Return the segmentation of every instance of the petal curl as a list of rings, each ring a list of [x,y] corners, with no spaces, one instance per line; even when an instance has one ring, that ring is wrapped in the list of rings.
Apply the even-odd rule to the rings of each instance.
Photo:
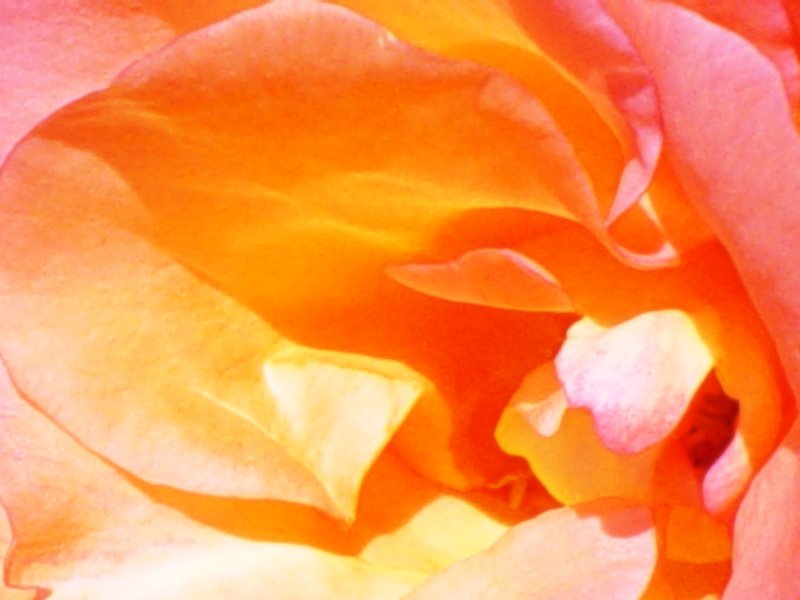
[[[563,385],[568,402],[573,407],[588,408],[594,416],[599,436],[610,450],[622,453],[637,453],[661,441],[671,433],[683,417],[695,393],[713,366],[713,359],[688,315],[679,311],[660,311],[641,315],[608,330],[587,319],[572,326],[565,342],[555,360],[558,376]]]
[[[439,298],[506,309],[548,312],[572,312],[574,308],[569,298],[552,275],[534,261],[512,250],[487,248],[471,251],[446,264],[409,264],[390,267],[388,274],[397,281],[410,288]]]
[[[657,551],[652,518],[648,510],[641,508],[620,508],[599,503],[549,511],[532,520],[516,526],[491,549],[455,565],[429,580],[409,596],[409,600],[452,598],[498,600],[520,600],[533,597],[543,599],[572,598],[576,600],[602,597],[615,600],[638,599],[647,587],[656,565]]]

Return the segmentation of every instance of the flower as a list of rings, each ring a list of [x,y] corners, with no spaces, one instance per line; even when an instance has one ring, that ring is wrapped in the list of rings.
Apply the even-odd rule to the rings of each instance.
[[[800,389],[795,217],[798,94],[797,17],[776,0],[721,8],[712,2],[650,3],[642,0],[430,3],[276,1],[268,4],[215,2],[191,12],[170,3],[41,2],[2,8],[3,96],[0,185],[0,359],[0,497],[11,527],[2,538],[7,592],[26,599],[32,589],[52,590],[54,598],[576,598],[793,597],[795,563],[797,439],[792,393]]]

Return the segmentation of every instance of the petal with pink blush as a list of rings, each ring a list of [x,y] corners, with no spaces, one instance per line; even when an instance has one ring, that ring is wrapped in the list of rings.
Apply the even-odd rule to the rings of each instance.
[[[388,268],[388,274],[395,280],[412,289],[438,298],[505,309],[548,312],[573,312],[572,303],[555,278],[539,264],[524,255],[508,249],[480,249],[471,251],[448,263],[436,264],[407,264]]]
[[[796,423],[783,443],[753,480],[736,516],[733,535],[733,575],[724,595],[724,600],[747,600],[754,598],[769,600],[780,600],[796,597],[798,580],[800,573],[800,426]]]
[[[636,453],[660,442],[672,432],[683,417],[695,393],[713,366],[713,358],[700,337],[692,321],[685,313],[673,309],[643,314],[611,328],[605,328],[586,318],[571,327],[566,340],[555,360],[556,368],[570,406],[589,409],[593,414],[599,436],[610,450],[623,453]]]
[[[555,509],[514,527],[490,549],[459,563],[426,581],[421,587],[409,596],[409,600],[438,600],[444,598],[457,598],[467,600],[526,600],[530,598],[560,600],[566,598],[574,600],[605,598],[616,600],[638,600],[646,589],[655,569],[657,558],[656,536],[650,511],[644,508],[616,506],[608,501],[565,508]]]
[[[774,339],[796,397],[800,389],[800,269],[794,257],[800,255],[800,209],[796,200],[800,195],[800,141],[781,76],[771,61],[743,38],[671,3],[612,0],[606,4],[634,41],[651,70],[658,87],[670,157],[686,193],[729,252],[754,303]]]

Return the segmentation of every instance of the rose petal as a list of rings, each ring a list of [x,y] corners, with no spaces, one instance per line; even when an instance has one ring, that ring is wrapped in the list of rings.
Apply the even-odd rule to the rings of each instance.
[[[595,187],[588,195],[563,196],[565,203],[613,252],[622,258],[645,268],[675,262],[674,248],[664,240],[663,232],[657,232],[655,247],[643,249],[622,247],[630,240],[610,237],[604,222],[604,209],[616,195],[617,215],[635,204],[646,189],[660,150],[660,128],[655,94],[647,73],[622,32],[608,18],[601,7],[573,1],[565,8],[564,3],[539,3],[534,10],[523,2],[510,2],[509,6],[480,0],[454,3],[406,2],[400,7],[392,1],[339,0],[338,4],[346,5],[385,25],[405,40],[445,55],[489,65],[514,76],[538,97],[555,120],[580,162],[575,168],[574,183],[585,169]],[[621,159],[619,144],[596,113],[598,105],[622,138],[626,148],[626,166]],[[585,87],[577,91],[571,77],[563,75],[565,66]],[[591,103],[583,96],[587,90],[594,96]],[[597,60],[598,48],[603,50],[603,60]],[[536,44],[554,56],[548,58]],[[593,31],[593,23],[605,22]],[[585,39],[587,45],[575,51]],[[616,177],[623,169],[622,182]],[[588,63],[582,53],[592,57]],[[531,165],[538,160],[530,155]]]
[[[637,202],[645,192],[653,175],[661,149],[661,126],[659,120],[658,100],[651,75],[623,30],[615,23],[599,0],[554,0],[533,4],[514,0],[511,4],[521,22],[537,44],[563,68],[568,69],[583,85],[592,96],[596,107],[613,126],[626,148],[627,163],[623,171],[616,197],[608,215],[608,220],[613,221]]]
[[[548,317],[501,317],[520,327],[495,332],[494,314],[473,312],[466,327],[455,313],[407,297],[383,270],[425,254],[450,223],[475,209],[542,209],[566,214],[559,197],[581,192],[574,178],[571,150],[538,105],[520,86],[484,67],[438,59],[393,40],[387,32],[342,9],[314,3],[279,2],[236,16],[199,34],[187,36],[128,70],[110,89],[73,104],[44,124],[7,165],[2,204],[10,212],[29,212],[22,222],[41,220],[35,232],[16,225],[4,255],[17,294],[31,281],[46,281],[41,261],[62,261],[56,272],[82,271],[69,275],[76,295],[47,318],[63,319],[72,327],[53,367],[82,362],[75,345],[98,344],[90,363],[93,376],[118,370],[102,358],[117,337],[139,345],[137,324],[117,318],[131,307],[98,320],[121,284],[130,293],[156,298],[145,286],[154,273],[133,278],[128,264],[117,268],[110,251],[95,249],[93,257],[72,255],[61,247],[99,244],[119,227],[145,245],[154,243],[191,270],[196,278],[264,315],[275,328],[310,345],[395,359],[442,380],[447,404],[432,427],[453,432],[453,439],[422,434],[402,437],[422,444],[428,468],[438,469],[467,446],[461,476],[446,469],[456,484],[504,474],[508,461],[492,441],[493,422],[529,359],[516,351],[541,352],[532,339],[546,338],[543,355],[562,330],[561,323]],[[27,353],[27,378],[38,372],[42,351],[20,341],[46,313],[34,301],[51,302],[22,294],[1,307],[20,328],[0,342],[16,378],[23,377],[19,353]],[[118,443],[106,453],[144,477],[143,462],[154,468],[171,468],[168,463],[147,456],[120,458],[135,446]],[[45,395],[46,381],[20,381],[20,385],[52,415],[55,389],[62,394],[63,380]],[[64,412],[57,419],[94,448],[85,431],[93,418]],[[158,478],[163,483],[201,476],[220,483],[238,470],[228,465],[218,479],[197,468]],[[150,380],[156,388],[171,371],[153,359],[147,379],[131,374],[136,387]],[[162,295],[171,298],[173,314],[193,310],[179,305],[195,293],[174,294],[174,282],[163,282]],[[504,352],[485,357],[482,349],[491,339],[502,338]],[[478,369],[452,368],[457,353],[465,353]],[[184,353],[204,353],[205,337],[197,334]],[[537,176],[519,162],[541,154]],[[78,302],[78,287],[108,294]],[[108,442],[120,439],[107,423],[98,428]],[[92,398],[62,400],[73,412]],[[237,328],[226,315],[212,319],[223,328]],[[212,382],[203,382],[204,402],[215,395]],[[188,378],[214,378],[205,366]],[[454,332],[468,345],[452,352]],[[249,414],[267,410],[261,400],[252,402]],[[452,119],[453,106],[468,107],[457,122]],[[115,257],[123,263],[140,263],[138,255]],[[226,386],[244,386],[231,371]],[[165,340],[177,332],[159,322]],[[431,323],[424,332],[417,321],[426,315]],[[149,342],[142,342],[138,354],[148,357]],[[220,349],[219,361],[237,360]],[[245,394],[226,404],[239,408]],[[77,330],[97,330],[88,340]],[[433,318],[445,313],[446,326]],[[48,322],[40,332],[56,330]],[[97,224],[96,236],[85,233]]]
[[[797,583],[800,572],[800,478],[800,427],[796,423],[784,442],[774,453],[768,462],[754,478],[737,514],[733,534],[733,574],[724,596],[725,600],[745,599],[757,597],[766,600],[776,600],[795,597],[797,590]]]
[[[12,164],[2,192],[8,217],[3,225],[6,290],[0,303],[3,314],[11,317],[0,338],[15,379],[23,390],[84,442],[120,464],[151,481],[207,493],[276,498],[310,504],[350,518],[363,474],[399,425],[425,383],[409,370],[371,359],[318,354],[281,343],[281,337],[252,312],[208,286],[146,240],[125,231],[113,222],[135,212],[124,206],[111,215],[91,211],[90,197],[75,190],[71,173],[80,172],[99,194],[117,192],[116,201],[135,201],[107,167],[88,156],[33,140],[18,156],[31,155],[31,164]],[[370,393],[369,409],[349,404],[372,424],[367,429],[347,411],[319,413],[307,409],[320,399],[301,394],[303,387],[319,386],[320,379],[350,391],[352,403]],[[298,415],[286,415],[286,396],[271,395],[261,369],[265,359],[300,391],[291,398]],[[44,156],[57,161],[63,171],[50,170],[36,203],[22,204],[17,194],[26,194]],[[327,430],[326,437],[305,445],[308,428]],[[290,373],[293,363],[306,362],[305,368]],[[347,439],[348,458],[338,450]]]
[[[430,385],[409,369],[395,363],[334,353],[317,352],[295,346],[273,353],[263,366],[266,384],[274,402],[274,413],[269,416],[269,425],[274,437],[287,452],[316,476],[343,515],[354,516],[359,487],[368,468],[403,421],[417,399]]]
[[[757,2],[743,2],[723,3],[712,0],[679,0],[675,3],[702,14],[706,18],[740,35],[756,46],[771,61],[781,74],[786,91],[791,103],[796,104],[800,95],[800,66],[794,45],[794,32],[787,12],[793,3],[779,0],[761,0]]]
[[[713,359],[688,316],[680,311],[662,311],[643,314],[608,330],[585,318],[570,328],[567,339],[555,360],[556,368],[570,406],[589,409],[594,417],[598,434],[608,448],[620,453],[636,453],[658,443],[671,433],[682,418],[694,395],[713,365]]]
[[[19,397],[3,372],[0,388],[1,421],[0,454],[4,476],[0,482],[0,496],[8,511],[14,532],[14,546],[6,567],[11,584],[55,589],[54,599],[100,598],[218,598],[223,597],[262,598],[265,589],[276,597],[310,598],[400,598],[421,578],[419,574],[372,567],[355,559],[338,556],[312,548],[290,544],[252,542],[229,536],[193,522],[174,510],[155,503],[101,459],[89,453]]]
[[[644,502],[653,502],[656,480],[656,469],[663,448],[656,446],[635,455],[622,455],[608,449],[598,437],[590,415],[583,411],[568,408],[552,363],[547,363],[533,371],[525,380],[500,419],[495,434],[499,444],[508,453],[525,458],[534,474],[554,498],[566,504],[574,504],[591,500],[612,497]]]
[[[516,526],[489,550],[457,564],[429,580],[409,596],[409,600],[449,598],[510,600],[528,598],[580,598],[639,599],[646,588],[655,567],[657,555],[655,533],[650,512],[641,508],[621,508],[602,504],[551,510],[532,520]]]
[[[800,144],[781,78],[772,63],[742,38],[672,4],[617,0],[607,4],[635,42],[656,78],[673,165],[692,200],[726,246],[777,345],[796,397],[800,397],[800,355],[798,351],[800,326],[800,272],[791,258],[799,253],[800,212],[795,201],[800,194]]]
[[[665,535],[666,539],[666,546],[665,555],[668,560],[683,562],[704,563],[724,562],[730,558],[731,552],[731,542],[727,525],[715,519],[710,515],[698,509],[682,506],[675,506],[670,509]]]
[[[446,264],[408,264],[391,267],[387,273],[398,282],[417,291],[443,299],[507,309],[549,312],[572,312],[573,308],[569,298],[552,275],[534,261],[512,250],[490,249],[481,249],[468,252],[457,259]]]
[[[0,507],[0,564],[5,565],[12,540],[12,533],[10,529],[5,509]],[[5,582],[5,575],[0,583],[0,596],[5,600],[34,600],[36,595],[35,591],[9,587]]]
[[[212,0],[187,10],[183,2],[118,2],[113,5],[89,0],[33,0],[24,2],[4,2],[0,7],[0,83],[0,165],[16,142],[40,120],[68,102],[89,92],[103,87],[127,64],[165,44],[178,34],[206,25],[244,9],[259,4],[258,0]]]

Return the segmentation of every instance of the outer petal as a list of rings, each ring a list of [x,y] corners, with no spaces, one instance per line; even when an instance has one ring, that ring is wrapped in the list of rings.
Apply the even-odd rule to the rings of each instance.
[[[40,120],[73,99],[107,85],[115,74],[132,61],[165,44],[178,34],[206,25],[240,10],[259,4],[259,0],[212,0],[187,10],[184,3],[159,0],[126,0],[110,3],[93,0],[34,0],[22,2],[3,2],[0,6],[0,134],[0,165],[15,143]]]
[[[775,340],[796,396],[800,390],[800,308],[800,273],[792,258],[800,252],[800,211],[795,200],[800,194],[800,142],[779,74],[765,57],[741,38],[673,5],[624,0],[610,3],[618,20],[624,25],[655,74],[672,158],[682,181],[693,201],[728,249],[756,305]]]
[[[677,311],[663,311],[644,314],[608,330],[586,319],[570,327],[567,339],[555,360],[558,375],[571,406],[589,409],[594,416],[599,436],[610,450],[622,453],[637,453],[663,440],[672,432],[683,417],[695,393],[713,366],[713,359],[687,314]]]
[[[796,106],[800,95],[800,66],[795,45],[794,32],[787,10],[781,0],[763,0],[756,2],[745,2],[723,3],[710,0],[676,0],[675,3],[696,11],[705,17],[737,33],[755,45],[775,66],[781,74],[786,92],[792,104]]]
[[[3,372],[0,400],[3,413],[0,441],[4,476],[0,482],[0,497],[8,510],[16,542],[5,568],[12,584],[53,588],[58,599],[105,598],[146,599],[207,598],[263,598],[266,591],[272,598],[399,598],[420,578],[419,574],[371,567],[359,561],[292,544],[256,543],[228,536],[198,524],[171,509],[155,503],[133,485],[130,480],[81,447],[18,396]]]
[[[646,588],[655,567],[657,554],[654,528],[649,511],[639,508],[621,508],[599,504],[552,510],[514,528],[491,549],[456,565],[431,579],[409,596],[409,600],[452,598],[498,600],[565,598],[580,599],[607,598],[611,600],[639,599]]]
[[[800,577],[800,483],[800,425],[796,424],[783,443],[754,479],[737,513],[733,537],[733,576],[724,596],[725,600],[746,599],[756,597],[766,600],[779,600],[795,597],[797,592],[797,582]]]

